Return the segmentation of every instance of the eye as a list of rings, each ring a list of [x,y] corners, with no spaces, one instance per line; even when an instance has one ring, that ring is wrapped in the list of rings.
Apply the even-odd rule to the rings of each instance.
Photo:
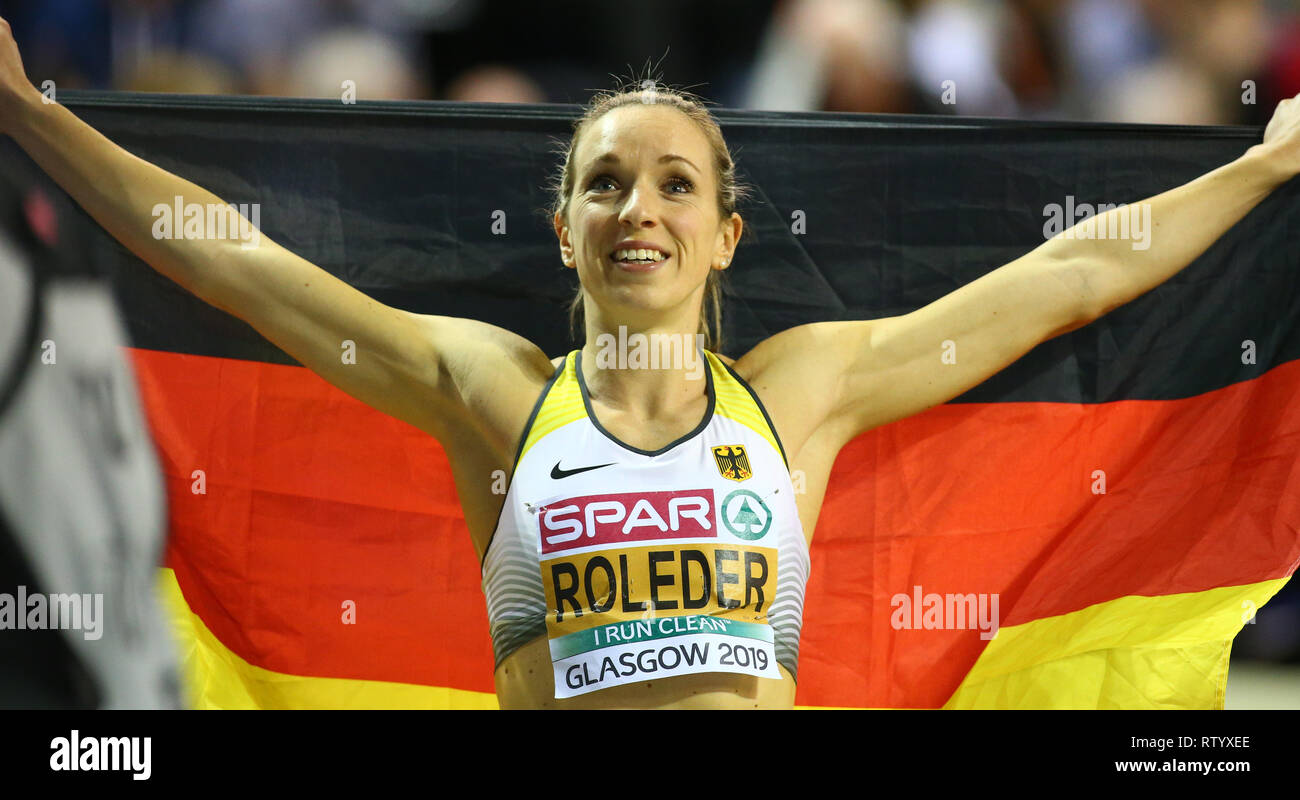
[[[685,188],[685,192],[672,192],[675,193],[683,193],[693,191],[694,187],[692,182],[683,177],[675,176],[669,179],[667,185],[679,185]],[[587,185],[588,190],[596,189],[599,185],[607,183],[612,185],[613,179],[607,174],[596,175]]]
[[[670,180],[670,185],[675,184],[684,186],[688,192],[693,190],[693,184],[687,179],[680,177],[675,177]]]

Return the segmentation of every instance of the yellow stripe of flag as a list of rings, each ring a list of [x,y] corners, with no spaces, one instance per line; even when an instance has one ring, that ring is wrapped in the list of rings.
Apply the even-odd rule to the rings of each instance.
[[[1125,596],[1073,612],[1000,629],[944,707],[951,709],[992,708],[1074,709],[1194,708],[1223,709],[1231,641],[1244,625],[1289,579],[1283,578],[1198,592],[1151,597]]]
[[[179,587],[173,570],[161,567],[158,588],[180,650],[182,677],[187,705],[200,709],[495,709],[499,708],[495,694],[391,682],[299,676],[271,671],[252,665],[231,651],[215,637],[199,617],[190,610]]]

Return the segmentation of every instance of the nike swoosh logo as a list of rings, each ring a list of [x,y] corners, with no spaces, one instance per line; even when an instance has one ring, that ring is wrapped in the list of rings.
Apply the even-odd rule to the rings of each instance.
[[[584,472],[610,466],[618,462],[612,462],[605,464],[591,466],[569,470],[565,470],[560,467],[560,462],[557,462],[551,470],[550,477],[556,480],[564,478]]]

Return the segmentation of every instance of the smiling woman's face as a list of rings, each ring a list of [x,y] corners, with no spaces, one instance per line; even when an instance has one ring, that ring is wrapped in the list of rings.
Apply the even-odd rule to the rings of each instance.
[[[740,217],[734,214],[723,224],[720,220],[717,181],[709,142],[693,121],[679,111],[666,105],[637,104],[616,108],[589,125],[573,154],[574,183],[566,221],[557,217],[555,223],[565,264],[577,269],[588,300],[620,317],[630,314],[648,322],[658,312],[680,310],[688,320],[697,320],[705,282],[711,269],[726,267],[740,233]],[[627,242],[642,242],[641,248],[660,251],[653,263],[629,263],[615,259]]]

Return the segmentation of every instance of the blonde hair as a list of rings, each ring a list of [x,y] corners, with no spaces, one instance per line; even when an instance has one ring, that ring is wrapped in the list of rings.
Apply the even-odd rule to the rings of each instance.
[[[581,136],[591,124],[614,109],[634,104],[655,104],[676,108],[694,122],[705,136],[712,150],[720,219],[726,220],[735,212],[739,202],[748,198],[752,192],[748,186],[737,180],[735,165],[718,123],[705,106],[706,101],[691,93],[666,86],[653,79],[624,82],[618,89],[601,91],[594,95],[579,119],[574,122],[572,135],[566,147],[562,167],[549,186],[554,196],[548,214],[551,220],[557,215],[566,218],[575,180],[572,160]],[[705,349],[717,352],[722,344],[721,309],[723,282],[721,271],[711,268],[706,283],[700,318],[699,333],[704,334]],[[569,306],[570,332],[575,337],[583,312],[583,291],[580,285]]]

